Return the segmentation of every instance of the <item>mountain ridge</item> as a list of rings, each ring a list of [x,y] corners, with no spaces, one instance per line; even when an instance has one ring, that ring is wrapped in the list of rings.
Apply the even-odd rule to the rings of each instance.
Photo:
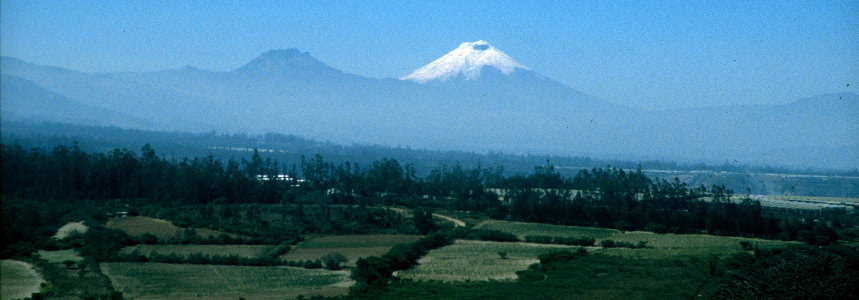
[[[335,142],[406,146],[438,150],[499,151],[518,154],[597,155],[669,159],[698,162],[715,162],[760,157],[747,163],[798,166],[830,166],[849,168],[858,166],[859,137],[849,131],[859,132],[859,101],[849,94],[823,95],[818,99],[789,102],[801,104],[703,108],[650,111],[621,106],[584,93],[527,69],[514,67],[510,72],[482,64],[472,79],[460,73],[460,80],[431,80],[421,83],[412,80],[374,79],[340,71],[296,49],[280,49],[266,52],[231,71],[219,72],[188,68],[151,72],[87,73],[55,67],[34,65],[14,58],[3,57],[2,74],[21,77],[59,95],[149,121],[160,129],[197,132],[209,131],[261,133],[276,132]],[[832,100],[838,96],[850,98],[843,101]],[[104,125],[138,126],[117,123]]]

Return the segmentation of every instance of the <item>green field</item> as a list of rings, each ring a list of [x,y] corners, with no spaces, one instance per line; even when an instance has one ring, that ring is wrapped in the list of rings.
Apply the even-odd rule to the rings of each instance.
[[[109,277],[115,289],[132,298],[169,298],[226,295],[234,295],[237,300],[239,295],[260,293],[294,295],[300,294],[313,295],[317,292],[328,292],[332,289],[345,293],[350,282],[348,271],[337,271],[317,270],[287,267],[260,267],[148,263],[102,263],[101,268],[103,273]]]
[[[45,281],[41,277],[33,268],[31,264],[19,261],[11,260],[2,260],[0,263],[0,299],[21,299],[31,297],[32,293],[39,292],[41,283]]]
[[[618,230],[597,228],[566,226],[532,223],[490,220],[480,224],[477,228],[493,229],[515,234],[522,238],[529,235],[587,237],[597,238],[597,246],[600,241],[609,239],[618,242],[625,242],[636,244],[641,241],[646,241],[648,248],[642,249],[616,248],[601,249],[595,251],[608,255],[624,256],[634,258],[641,258],[654,259],[684,257],[709,257],[714,254],[722,257],[726,257],[738,252],[743,251],[740,242],[745,241],[760,248],[774,248],[797,244],[799,242],[791,242],[750,238],[716,236],[699,234],[659,234],[644,231],[622,232]]]
[[[36,253],[39,257],[51,263],[61,263],[65,261],[69,260],[77,262],[84,260],[83,259],[76,250],[72,249],[66,250],[60,250],[52,251],[40,250]]]
[[[621,233],[619,230],[598,228],[570,226],[563,226],[547,224],[492,220],[488,220],[474,227],[478,229],[486,229],[497,230],[517,235],[521,240],[528,236],[545,236],[564,237],[587,238],[601,239]]]
[[[319,236],[310,238],[298,245],[301,248],[327,248],[350,247],[391,247],[398,244],[410,243],[422,237],[418,235],[402,235],[380,234],[371,234],[369,235],[339,235]]]
[[[397,275],[402,278],[418,280],[460,281],[473,280],[508,280],[516,278],[516,271],[525,270],[532,264],[539,262],[537,255],[556,250],[564,250],[575,251],[580,247],[557,245],[547,245],[527,243],[510,243],[463,240],[457,240],[451,245],[430,251],[427,255],[420,259],[416,268],[400,271]],[[498,252],[505,252],[507,259],[502,259]]]
[[[125,232],[129,235],[135,237],[139,237],[145,234],[151,234],[161,239],[181,238],[186,229],[177,226],[166,220],[140,216],[131,216],[127,217],[121,217],[110,219],[104,226],[108,228],[120,230]],[[221,235],[221,232],[209,229],[201,228],[195,228],[196,235],[206,238]],[[230,235],[234,237],[235,235]]]
[[[372,256],[380,256],[386,253],[389,249],[395,245],[413,242],[421,237],[416,235],[337,235],[333,236],[323,236],[313,237],[301,243],[279,258],[290,261],[302,261],[319,259],[329,253],[339,253],[344,255],[348,260],[345,265],[350,266],[354,266],[355,262],[360,258]]]
[[[139,245],[123,248],[120,253],[123,254],[130,254],[136,251],[142,255],[147,256],[154,252],[163,255],[175,254],[179,256],[186,257],[192,254],[201,254],[211,256],[219,255],[220,256],[228,256],[233,255],[245,258],[254,258],[259,256],[263,253],[275,247],[270,245]]]
[[[781,247],[792,244],[796,244],[799,242],[788,242],[777,240],[770,240],[751,238],[717,236],[701,234],[657,234],[652,232],[638,231],[633,231],[611,236],[606,238],[614,241],[636,243],[639,241],[647,241],[647,246],[657,248],[680,249],[723,249],[742,250],[740,242],[745,241],[762,248],[766,248]]]

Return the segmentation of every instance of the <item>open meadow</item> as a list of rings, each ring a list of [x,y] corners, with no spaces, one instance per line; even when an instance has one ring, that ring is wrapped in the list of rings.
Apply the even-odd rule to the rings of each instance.
[[[397,276],[401,278],[417,280],[459,281],[474,280],[509,280],[516,279],[516,271],[525,270],[532,264],[539,262],[537,256],[543,253],[560,250],[575,251],[580,247],[576,246],[550,245],[527,243],[517,243],[462,240],[456,240],[453,244],[431,251],[426,255],[418,260],[418,265],[414,268],[398,272]],[[503,259],[499,253],[504,253]]]
[[[283,260],[292,261],[297,261],[316,260],[330,253],[339,253],[344,255],[347,259],[344,265],[349,266],[354,266],[356,261],[360,258],[372,256],[380,256],[384,254],[395,245],[410,243],[420,238],[422,236],[414,235],[392,235],[378,234],[376,235],[342,235],[322,236],[312,237],[301,243],[287,253],[279,257]]]
[[[34,270],[32,265],[28,263],[14,260],[2,260],[0,263],[0,299],[18,299],[29,298],[34,293],[40,291],[40,286],[44,281],[40,275]]]
[[[195,297],[214,297],[220,295],[231,295],[233,299],[260,293],[268,294],[301,295],[331,294],[332,292],[345,294],[350,283],[348,271],[332,271],[317,269],[308,269],[288,267],[259,267],[147,263],[102,263],[101,268],[103,273],[109,277],[115,289],[122,292],[127,296],[137,299]]]

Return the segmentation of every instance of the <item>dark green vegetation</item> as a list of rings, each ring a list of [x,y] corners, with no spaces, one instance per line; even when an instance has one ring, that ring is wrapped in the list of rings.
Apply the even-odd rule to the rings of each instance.
[[[540,263],[533,265],[527,270],[518,272],[519,281],[491,281],[457,282],[424,281],[416,282],[395,280],[383,289],[371,290],[363,293],[354,293],[351,298],[404,299],[689,299],[701,297],[721,299],[855,299],[859,294],[855,288],[859,278],[859,261],[855,249],[848,249],[838,246],[829,246],[825,248],[801,247],[753,255],[740,253],[729,259],[677,259],[671,260],[635,259],[589,254],[583,248],[577,252],[552,252],[539,256]]]
[[[0,146],[3,194],[0,241],[2,257],[27,257],[36,250],[76,249],[85,259],[73,264],[43,262],[38,265],[53,288],[43,291],[50,297],[73,295],[88,298],[121,297],[101,271],[104,263],[126,262],[115,266],[134,268],[156,262],[173,264],[156,268],[165,270],[190,265],[234,265],[279,268],[286,266],[335,270],[348,267],[356,283],[349,297],[418,298],[467,298],[483,294],[490,298],[523,298],[528,291],[549,297],[564,298],[690,298],[699,295],[731,298],[740,286],[755,283],[762,285],[757,291],[764,294],[790,281],[779,277],[809,271],[795,266],[833,266],[815,272],[816,279],[833,283],[830,289],[796,291],[799,299],[845,293],[843,282],[855,282],[856,249],[840,245],[839,239],[855,242],[858,219],[845,211],[795,215],[788,212],[770,214],[757,200],[736,196],[722,185],[690,187],[679,180],[650,179],[640,170],[593,168],[566,178],[550,163],[534,168],[533,173],[506,175],[502,167],[439,166],[420,176],[413,165],[385,158],[366,165],[328,162],[320,155],[301,157],[297,164],[282,164],[255,151],[249,158],[223,160],[212,156],[179,159],[158,154],[148,144],[138,152],[120,149],[102,153],[88,153],[75,145],[28,149],[16,144]],[[540,264],[518,274],[518,281],[444,283],[400,280],[393,273],[415,267],[428,252],[464,239],[491,242],[526,242],[616,248],[632,251],[659,250],[640,240],[605,239],[596,235],[573,237],[548,233],[520,235],[497,229],[443,226],[432,214],[443,210],[485,218],[616,229],[584,229],[595,233],[643,230],[659,233],[723,235],[801,241],[813,247],[777,251],[744,244],[747,254],[707,259],[696,257],[638,259],[585,251],[540,256]],[[318,260],[288,261],[280,258],[307,235],[424,234],[414,242],[395,245],[383,255],[360,258],[352,268],[346,256],[326,248]],[[123,253],[121,248],[139,245],[270,245],[272,250],[252,256],[193,253],[188,255]],[[172,221],[169,230],[134,235],[104,226],[118,220],[156,220]],[[61,225],[83,220],[90,230],[59,240],[51,238]],[[85,292],[71,292],[61,283],[87,277],[94,288]],[[508,259],[504,251],[497,251],[496,259]],[[118,217],[126,214],[145,218]]]
[[[342,145],[312,140],[291,135],[274,134],[256,135],[236,134],[167,132],[53,123],[42,123],[10,122],[0,119],[0,140],[7,144],[20,143],[26,147],[51,148],[57,145],[69,145],[76,141],[85,152],[107,152],[117,148],[138,149],[146,142],[171,158],[212,156],[223,160],[247,158],[254,149],[259,149],[264,158],[271,158],[290,166],[299,163],[302,155],[319,153],[332,163],[350,162],[365,166],[386,158],[412,163],[419,177],[426,176],[430,171],[443,165],[476,165],[479,161],[485,166],[503,166],[506,174],[531,174],[533,166],[542,164],[549,160],[559,167],[555,170],[565,177],[574,177],[578,171],[596,167],[613,166],[626,169],[640,167],[648,177],[670,178],[677,177],[693,186],[721,184],[736,191],[767,195],[793,195],[839,197],[859,197],[859,170],[828,171],[824,170],[795,170],[773,167],[736,165],[720,162],[713,164],[684,164],[661,161],[636,161],[613,159],[600,159],[576,156],[516,155],[494,152],[483,154],[454,151],[435,151],[367,145]]]

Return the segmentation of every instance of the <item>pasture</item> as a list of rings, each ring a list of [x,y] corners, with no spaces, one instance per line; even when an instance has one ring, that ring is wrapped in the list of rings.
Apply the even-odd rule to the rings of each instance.
[[[395,245],[400,244],[410,243],[422,237],[415,235],[388,235],[380,234],[378,235],[339,235],[311,237],[280,257],[282,260],[295,261],[317,260],[329,253],[339,253],[344,255],[347,259],[346,266],[354,266],[355,262],[360,258],[372,256],[381,256]]]
[[[34,270],[31,264],[19,261],[11,260],[2,260],[0,263],[0,299],[18,299],[29,298],[34,293],[40,291],[41,285],[44,281],[40,275]]]
[[[186,257],[193,254],[201,254],[211,256],[219,255],[220,256],[229,256],[233,255],[245,258],[253,258],[258,257],[265,252],[277,246],[270,245],[139,245],[124,248],[119,252],[122,254],[130,254],[136,251],[141,255],[148,256],[154,253],[162,255],[169,255],[174,254],[182,257]]]
[[[181,238],[186,229],[176,226],[172,222],[165,220],[141,216],[116,217],[111,219],[105,224],[106,228],[121,230],[133,237],[139,237],[147,233],[161,239]],[[219,236],[223,232],[202,228],[194,228],[196,235],[206,238]]]
[[[238,266],[201,265],[147,263],[102,263],[101,268],[103,273],[109,277],[114,288],[129,297],[140,299],[194,297],[214,298],[218,296],[230,295],[232,299],[247,296],[252,298],[256,294],[278,295],[282,297],[289,295],[345,294],[350,284],[348,271],[333,271],[284,267],[260,267]]]
[[[621,233],[619,230],[598,228],[571,226],[565,226],[537,223],[533,223],[509,221],[487,220],[476,226],[475,229],[488,229],[501,231],[517,235],[522,241],[527,236],[545,236],[564,237],[587,238],[593,238],[598,240]]]
[[[56,239],[63,239],[75,233],[86,233],[89,228],[85,225],[83,221],[78,222],[70,222],[59,228],[57,232],[53,237]]]
[[[525,270],[532,264],[539,262],[537,256],[543,253],[559,250],[576,251],[579,246],[550,245],[527,243],[514,243],[462,240],[457,240],[451,245],[433,250],[418,260],[418,264],[415,268],[397,272],[397,276],[401,278],[417,280],[459,281],[474,280],[509,280],[516,279],[516,271]],[[504,252],[507,258],[502,258],[499,252]]]

